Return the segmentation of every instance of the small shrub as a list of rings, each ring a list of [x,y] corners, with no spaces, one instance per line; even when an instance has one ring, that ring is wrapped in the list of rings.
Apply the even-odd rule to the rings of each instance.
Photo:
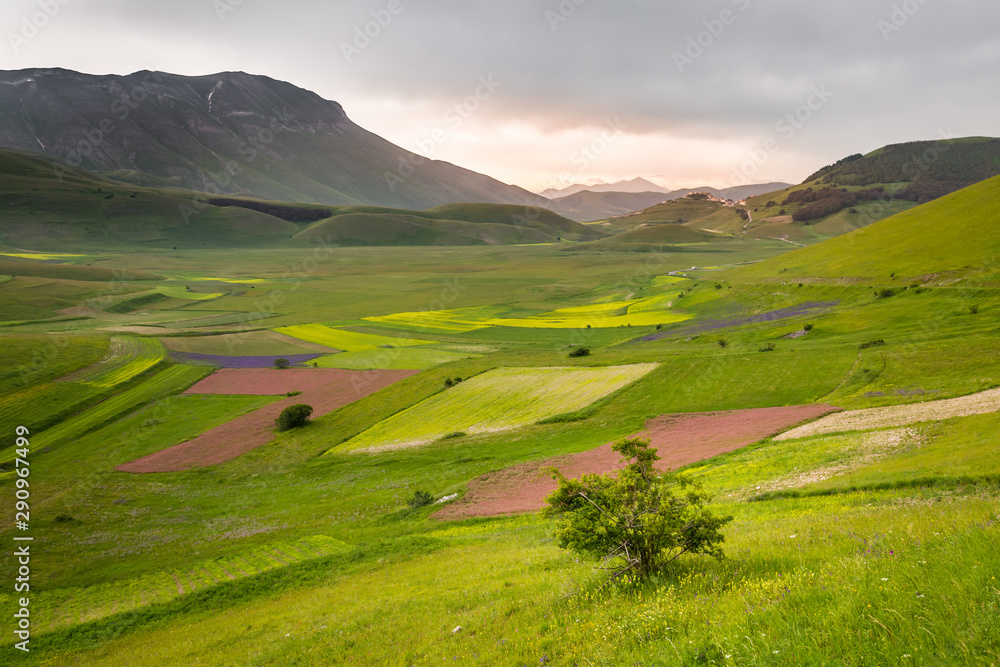
[[[290,391],[286,393],[286,397],[291,397],[299,395],[303,394],[302,393],[301,391]]]
[[[280,369],[287,369],[291,364],[289,360],[284,358],[279,358],[274,360],[273,364],[275,368]]]
[[[716,283],[714,287],[718,290],[721,290],[723,286],[722,285],[721,283]]]
[[[722,348],[726,348],[729,344],[727,340],[723,339],[719,339],[721,340],[718,340],[718,345]]]
[[[768,343],[760,348],[759,347],[759,352],[770,352],[775,350],[775,345],[772,343]]]
[[[896,295],[896,290],[891,288],[881,288],[876,290],[876,298],[882,299],[892,297]]]
[[[864,343],[859,346],[860,350],[870,349],[876,347],[881,347],[886,345],[885,341],[881,339],[877,339]]]
[[[433,497],[425,491],[417,490],[407,502],[410,507],[415,509],[429,505],[433,503]]]
[[[658,324],[657,323],[656,328],[657,331],[662,330],[663,325],[662,324]]]
[[[448,378],[444,380],[444,385],[447,389],[454,386],[454,381],[450,378]]]
[[[591,352],[589,348],[585,347],[580,347],[570,352],[568,356],[572,358],[577,358],[589,356]]]
[[[971,304],[973,305],[969,305],[969,312],[974,315],[979,313],[979,305],[977,304]]]
[[[459,438],[467,436],[467,433],[459,431],[460,432],[453,432],[446,435],[441,438],[443,440]]]
[[[629,464],[615,475],[584,474],[580,479],[568,479],[556,470],[551,471],[559,486],[546,500],[545,517],[557,517],[556,536],[558,545],[581,555],[587,555],[603,560],[599,567],[613,572],[611,580],[623,575],[643,579],[670,566],[676,559],[685,554],[701,554],[722,558],[724,537],[720,531],[733,518],[717,516],[707,507],[711,500],[699,483],[684,476],[661,472],[652,465],[659,458],[647,440],[625,439],[611,446]]]
[[[79,521],[72,516],[72,515],[66,512],[62,512],[56,516],[54,520],[58,523],[74,523]]]
[[[812,330],[813,330],[813,324],[811,323],[807,323],[803,328],[804,331],[808,332]]]
[[[283,410],[275,421],[279,431],[284,431],[305,425],[313,411],[313,407],[305,404],[298,404],[287,407]]]

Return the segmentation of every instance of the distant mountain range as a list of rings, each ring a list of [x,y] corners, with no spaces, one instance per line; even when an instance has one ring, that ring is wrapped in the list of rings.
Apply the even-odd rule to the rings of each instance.
[[[718,189],[707,186],[669,191],[662,189],[648,191],[634,192],[611,190],[582,190],[553,199],[547,203],[546,207],[566,217],[580,222],[598,220],[624,215],[647,208],[656,204],[682,198],[696,192],[706,192],[722,199],[740,201],[749,197],[788,188],[790,184],[782,183],[766,183]],[[634,184],[638,181],[649,183],[641,178],[621,183]],[[615,187],[618,183],[600,187]]]
[[[0,147],[41,152],[122,181],[154,187],[174,186],[218,194],[250,194],[269,199],[338,205],[377,205],[420,209],[457,202],[539,205],[547,200],[525,190],[445,162],[426,159],[397,146],[351,122],[341,105],[292,84],[235,71],[195,78],[145,70],[126,76],[93,76],[62,69],[31,69],[0,72]]]
[[[572,195],[583,191],[596,192],[638,193],[655,192],[666,193],[670,191],[641,177],[628,180],[624,180],[613,183],[600,183],[587,185],[583,184],[574,184],[564,188],[550,188],[540,193],[540,195],[550,199],[555,199]]]

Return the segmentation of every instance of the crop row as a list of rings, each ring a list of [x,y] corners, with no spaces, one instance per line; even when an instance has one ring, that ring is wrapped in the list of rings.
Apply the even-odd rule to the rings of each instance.
[[[151,338],[123,337],[114,337],[104,358],[91,366],[64,377],[62,381],[78,382],[104,388],[117,386],[148,370],[163,360],[166,355],[165,347],[158,340]]]

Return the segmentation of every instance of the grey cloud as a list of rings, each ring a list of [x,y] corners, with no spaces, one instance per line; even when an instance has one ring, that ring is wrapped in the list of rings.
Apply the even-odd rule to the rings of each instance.
[[[777,120],[804,103],[811,86],[826,85],[836,96],[796,140],[803,151],[833,156],[899,141],[932,137],[938,124],[951,123],[957,132],[995,134],[1000,48],[994,29],[1000,22],[1000,4],[984,0],[844,0],[837,3],[782,0],[715,0],[708,2],[633,0],[372,0],[344,3],[297,0],[181,0],[171,3],[95,0],[69,4],[51,29],[61,41],[35,50],[43,64],[93,71],[132,71],[156,62],[159,68],[196,73],[238,68],[285,79],[342,102],[350,114],[352,95],[436,102],[445,108],[472,92],[480,75],[492,74],[504,85],[482,114],[487,121],[522,119],[546,129],[600,125],[609,117],[621,117],[632,131],[735,138],[768,134]],[[152,53],[127,52],[93,39],[96,33],[149,35]],[[7,26],[34,3],[10,3],[4,9]],[[218,18],[215,2],[227,3],[233,10]],[[687,57],[702,50],[678,69],[677,54]],[[343,55],[344,43],[357,49],[353,57]],[[690,39],[703,44],[687,53]],[[198,57],[183,52],[198,45]]]

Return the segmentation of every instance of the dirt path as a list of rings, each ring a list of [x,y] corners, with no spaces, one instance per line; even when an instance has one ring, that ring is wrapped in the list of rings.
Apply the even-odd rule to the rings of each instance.
[[[637,435],[649,439],[662,459],[656,463],[660,469],[674,468],[738,449],[807,420],[816,418],[840,409],[830,405],[821,404],[703,413],[672,414],[648,420],[644,431]],[[516,465],[502,470],[486,474],[470,482],[465,497],[433,514],[436,518],[448,520],[536,511],[544,507],[546,498],[557,486],[546,471],[554,466],[570,479],[588,473],[602,474],[621,468],[620,456],[607,444],[585,452]]]
[[[786,440],[839,432],[860,431],[882,428],[903,426],[919,422],[936,421],[957,417],[988,413],[1000,411],[1000,387],[963,397],[903,405],[855,410],[828,416],[815,422],[791,430],[776,437],[775,440]]]

